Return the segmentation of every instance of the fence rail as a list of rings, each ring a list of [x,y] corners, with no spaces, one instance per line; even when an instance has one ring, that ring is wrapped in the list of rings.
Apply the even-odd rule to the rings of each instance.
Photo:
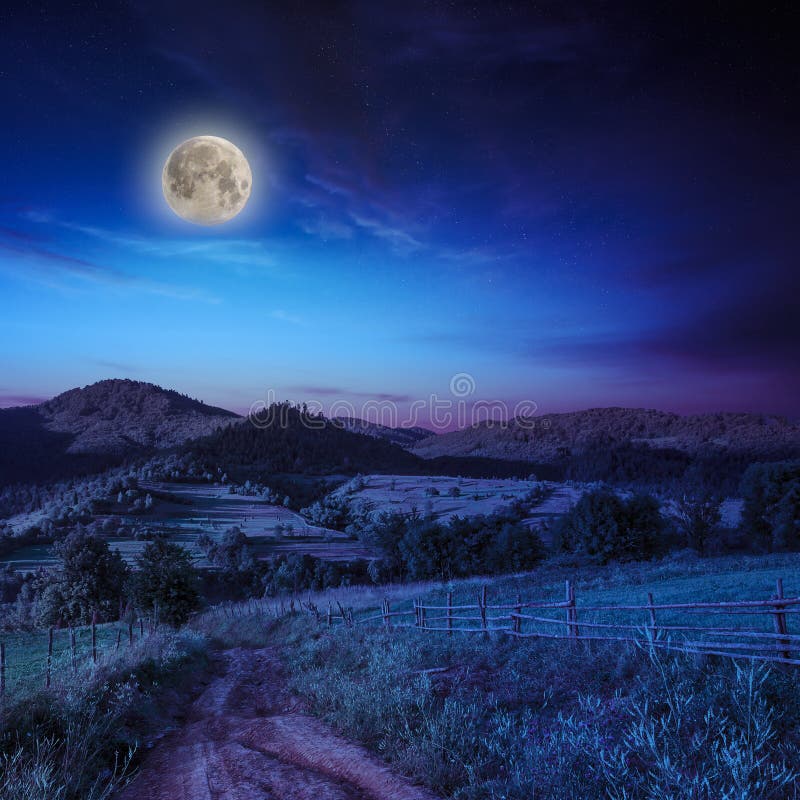
[[[325,614],[309,601],[299,605],[328,625],[382,625],[385,629],[410,628],[425,633],[504,635],[522,639],[563,639],[574,642],[611,642],[641,644],[672,651],[763,661],[783,665],[800,666],[800,630],[790,631],[791,615],[800,613],[800,597],[784,597],[783,580],[778,578],[774,595],[767,599],[685,603],[655,603],[652,592],[647,594],[647,603],[618,605],[581,605],[577,603],[574,584],[566,580],[564,600],[523,600],[518,597],[515,603],[488,603],[486,586],[481,588],[475,604],[454,604],[452,591],[447,594],[445,603],[424,603],[418,599],[413,600],[410,607],[393,607],[386,599],[380,609],[368,609],[355,619],[353,610],[330,604]],[[726,625],[699,624],[697,614],[715,619],[719,614],[732,618]],[[747,624],[736,624],[744,615],[753,620]]]

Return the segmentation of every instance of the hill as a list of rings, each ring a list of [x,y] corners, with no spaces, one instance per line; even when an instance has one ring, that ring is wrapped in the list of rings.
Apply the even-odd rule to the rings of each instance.
[[[204,438],[186,444],[182,451],[200,462],[206,471],[221,468],[230,473],[252,476],[267,476],[275,473],[312,474],[413,470],[423,460],[382,437],[351,432],[336,422],[312,415],[288,404],[277,404],[270,409],[274,422],[263,427],[247,424],[225,427]]]
[[[199,440],[187,442],[182,451],[194,468],[194,474],[215,473],[221,469],[237,480],[251,479],[275,484],[275,475],[320,475],[368,473],[446,475],[502,478],[528,475],[531,471],[530,463],[511,460],[474,457],[448,457],[424,459],[382,436],[365,434],[344,429],[339,422],[312,415],[285,403],[272,406],[268,412],[276,422],[264,427],[247,424],[229,426]]]
[[[0,410],[0,484],[32,482],[79,474],[120,463],[126,456],[139,452],[171,448],[189,439],[207,434],[238,419],[237,415],[152,384],[127,380],[105,380],[86,387],[73,389],[39,405]]]
[[[382,439],[404,447],[411,447],[422,440],[436,435],[430,430],[419,426],[406,428],[392,427],[370,422],[365,420],[353,417],[336,417],[331,421],[348,431]]]
[[[687,416],[647,409],[596,408],[582,411],[547,415],[517,420],[504,427],[487,423],[423,440],[413,446],[412,451],[424,458],[447,456],[475,456],[546,463],[554,463],[594,450],[628,446],[642,446],[663,451],[676,451],[694,457],[726,455],[771,459],[790,457],[800,452],[800,426],[780,416],[742,413],[719,413]]]

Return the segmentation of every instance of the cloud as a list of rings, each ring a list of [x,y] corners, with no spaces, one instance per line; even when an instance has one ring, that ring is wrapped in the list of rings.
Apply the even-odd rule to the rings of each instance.
[[[295,325],[302,326],[307,324],[307,321],[301,316],[292,314],[281,309],[276,309],[270,312],[270,316],[274,319],[283,322],[289,323]]]
[[[6,408],[22,406],[37,405],[49,399],[49,398],[36,395],[31,395],[9,394],[2,393],[0,396],[0,408]]]
[[[395,252],[404,255],[419,251],[425,247],[423,243],[405,230],[386,224],[376,219],[371,219],[354,212],[349,215],[354,223],[374,236],[388,243]]]
[[[354,232],[351,226],[325,216],[320,215],[313,219],[304,220],[299,223],[300,228],[306,233],[312,236],[318,237],[324,241],[333,240],[347,240],[352,239]]]
[[[71,279],[119,290],[126,289],[182,300],[218,303],[220,299],[203,291],[151,280],[119,271],[84,259],[30,245],[21,246],[0,242],[0,253],[6,253],[10,258],[0,259],[0,269],[16,278],[33,279],[52,288],[62,289],[67,288],[58,279]],[[34,270],[19,270],[15,264],[22,259]]]
[[[130,251],[134,253],[164,259],[193,257],[217,264],[278,272],[278,262],[274,254],[275,245],[268,248],[266,243],[259,239],[178,239],[148,238],[132,234],[116,232],[99,226],[89,225],[63,219],[49,213],[45,215],[25,215],[26,219],[42,224],[54,225]]]
[[[93,360],[92,363],[103,368],[110,369],[123,374],[137,374],[142,370],[138,366],[120,362],[104,360]]]
[[[400,403],[410,402],[414,399],[411,395],[380,392],[375,393],[346,389],[338,387],[309,385],[289,386],[288,391],[297,392],[305,396],[307,400],[317,397],[333,397],[343,400],[353,397],[364,398],[377,401]]]

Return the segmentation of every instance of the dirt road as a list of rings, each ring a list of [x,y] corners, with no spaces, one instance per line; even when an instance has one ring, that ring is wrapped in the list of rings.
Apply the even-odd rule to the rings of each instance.
[[[141,773],[118,797],[123,800],[436,800],[432,794],[399,777],[361,747],[341,738],[315,719],[305,714],[287,693],[279,662],[269,649],[253,650],[235,649],[221,654],[216,676],[190,708],[184,727],[165,736],[145,759]]]

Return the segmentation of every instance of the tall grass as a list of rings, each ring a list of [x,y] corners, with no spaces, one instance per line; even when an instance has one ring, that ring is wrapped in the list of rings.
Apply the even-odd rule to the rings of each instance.
[[[0,797],[4,800],[105,800],[127,781],[136,765],[140,743],[153,728],[160,728],[166,721],[159,711],[155,696],[165,686],[178,684],[189,669],[201,665],[205,657],[205,640],[195,633],[164,631],[153,635],[118,657],[110,658],[90,672],[85,672],[69,687],[51,691],[19,687],[0,710]]]
[[[425,636],[414,630],[389,633],[377,628],[319,628],[308,618],[299,616],[266,623],[263,618],[227,620],[218,635],[227,644],[271,641],[280,647],[295,689],[321,717],[347,735],[359,739],[405,773],[447,797],[462,800],[526,800],[533,798],[584,798],[588,800],[786,800],[800,796],[800,682],[797,675],[737,664],[731,660],[668,655],[619,645]]]

